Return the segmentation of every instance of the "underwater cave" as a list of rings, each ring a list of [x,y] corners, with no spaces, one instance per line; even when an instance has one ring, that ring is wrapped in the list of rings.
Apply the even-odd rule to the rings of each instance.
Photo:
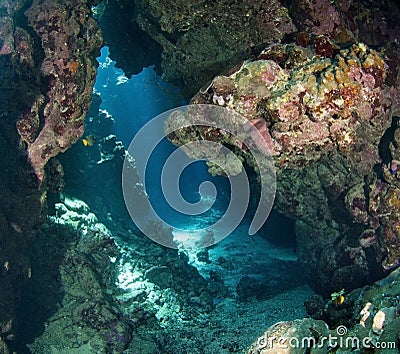
[[[393,1],[233,1],[189,1],[73,0],[5,0],[0,3],[0,90],[1,122],[0,265],[0,354],[95,353],[135,354],[314,353],[397,353],[399,345],[400,249],[400,162],[398,117],[400,113],[400,46],[399,5]]]

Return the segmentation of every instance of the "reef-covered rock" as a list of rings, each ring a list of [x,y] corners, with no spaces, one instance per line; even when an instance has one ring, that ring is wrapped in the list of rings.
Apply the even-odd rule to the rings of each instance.
[[[328,36],[336,42],[345,43],[354,38],[371,46],[396,46],[396,38],[399,38],[400,31],[400,27],[397,20],[399,16],[399,8],[395,1],[391,0],[365,1],[348,0],[344,1],[314,0],[294,0],[289,7],[289,12],[291,17],[303,39],[305,34],[317,35],[324,35]]]
[[[62,186],[62,167],[55,159],[49,160],[72,145],[83,132],[83,121],[90,102],[97,63],[95,59],[101,43],[101,36],[97,25],[91,15],[91,7],[96,1],[44,1],[2,0],[0,4],[0,102],[1,132],[0,147],[2,154],[0,165],[0,265],[0,289],[1,299],[0,318],[1,336],[6,342],[11,341],[18,325],[15,315],[15,301],[19,301],[20,285],[29,280],[30,262],[27,252],[33,237],[37,232],[47,213],[47,199],[49,191],[58,191]]]
[[[306,48],[295,45],[271,45],[256,58],[245,62],[231,74],[218,76],[192,99],[192,104],[214,104],[233,110],[243,115],[260,131],[273,156],[277,172],[277,190],[275,208],[280,212],[296,220],[296,228],[299,256],[311,285],[318,291],[327,293],[339,287],[351,289],[372,281],[397,265],[399,258],[396,228],[399,211],[397,205],[397,165],[393,159],[397,145],[392,140],[400,110],[399,82],[393,82],[391,70],[383,55],[361,43],[356,43],[341,49],[325,43],[333,51],[317,49],[323,37],[317,37],[312,46]],[[169,137],[174,144],[180,145],[196,137],[233,146],[242,159],[257,170],[254,160],[246,147],[224,131],[204,126],[179,130]],[[217,170],[213,165],[213,173]]]
[[[95,58],[98,54],[102,41],[102,37],[96,22],[92,17],[90,6],[92,2],[83,1],[79,2],[73,1],[56,2],[52,1],[34,1],[29,9],[25,12],[29,25],[35,32],[40,41],[43,60],[39,63],[35,63],[39,70],[38,74],[43,82],[41,95],[37,96],[31,107],[27,108],[26,113],[17,121],[17,128],[23,142],[27,144],[28,157],[40,182],[44,180],[44,167],[49,159],[65,151],[80,138],[84,130],[83,122],[90,105],[97,64]],[[33,50],[26,41],[26,51]]]
[[[55,213],[42,228],[29,252],[32,259],[32,281],[25,284],[21,298],[20,317],[31,318],[30,323],[24,325],[17,334],[18,343],[29,343],[30,351],[34,353],[69,352],[106,353],[122,353],[132,339],[130,326],[117,307],[113,305],[111,295],[114,287],[114,277],[116,270],[115,261],[119,255],[119,251],[110,232],[97,218],[83,201],[64,195],[63,202],[55,204]],[[46,321],[45,329],[41,328]]]
[[[399,9],[394,0],[362,1],[299,0],[288,2],[280,2],[273,0],[263,2],[230,0],[216,1],[205,0],[193,2],[184,1],[162,2],[147,0],[138,0],[134,2],[127,0],[120,0],[117,5],[111,2],[99,12],[105,38],[111,43],[111,56],[128,75],[137,71],[137,63],[141,61],[161,67],[164,79],[180,84],[187,93],[192,94],[213,77],[245,59],[259,53],[265,46],[273,43],[293,41],[294,37],[303,44],[309,42],[312,36],[325,36],[338,43],[348,43],[355,40],[373,46],[396,47],[400,31],[398,21]],[[132,54],[133,48],[137,44],[139,53],[142,45],[126,35],[115,37],[112,17],[121,19],[117,25],[125,34],[132,33],[135,38],[142,38],[147,45],[147,56],[141,53]],[[150,36],[158,46],[148,40],[145,35]],[[161,59],[158,57],[162,49]],[[140,34],[139,27],[144,33]]]
[[[180,84],[186,92],[193,94],[202,85],[218,73],[249,56],[253,48],[260,49],[273,42],[279,42],[287,35],[297,30],[289,17],[288,10],[279,1],[271,0],[266,2],[242,1],[214,1],[204,0],[193,2],[181,0],[172,2],[164,2],[149,0],[135,1],[136,8],[132,9],[131,1],[119,1],[121,16],[126,19],[127,13],[127,9],[131,9],[130,16],[130,22],[126,20],[126,31],[132,31],[137,25],[155,41],[162,49],[161,64],[164,80]],[[135,62],[130,64],[126,54],[130,50],[126,50],[121,46],[111,50],[111,57],[117,59],[117,64],[123,67],[128,73],[134,71]],[[158,66],[159,61],[152,63]]]
[[[4,1],[3,8],[9,14],[1,20],[1,31],[4,35],[0,52],[2,58],[8,57],[9,61],[5,66],[2,81],[2,89],[6,93],[4,100],[8,103],[9,119],[15,122],[20,139],[19,144],[21,151],[27,151],[29,161],[40,183],[44,181],[45,173],[44,168],[49,159],[66,150],[82,135],[84,117],[89,108],[97,64],[95,59],[102,43],[102,38],[96,22],[91,15],[92,1],[65,1],[61,2],[47,1],[35,1],[24,9],[22,2],[11,5]]]
[[[397,269],[385,278],[370,286],[354,290],[348,294],[343,294],[343,302],[335,302],[334,298],[325,302],[321,302],[319,314],[324,314],[315,319],[315,314],[310,313],[314,318],[304,318],[291,321],[279,322],[269,327],[250,347],[247,353],[252,354],[284,353],[291,354],[307,352],[313,354],[332,352],[337,353],[347,353],[351,352],[366,353],[372,352],[377,353],[393,354],[398,353],[399,338],[400,316],[398,309],[398,298],[400,294],[400,270]]]
[[[200,328],[207,328],[204,316],[214,309],[213,296],[208,281],[201,276],[195,267],[188,264],[188,258],[174,250],[164,248],[116,221],[110,223],[112,231],[99,221],[88,205],[82,200],[63,194],[62,201],[55,204],[54,215],[49,217],[29,251],[32,262],[30,273],[31,281],[26,283],[22,289],[19,317],[31,318],[30,322],[14,334],[20,346],[26,343],[32,353],[120,353],[124,352],[141,353],[155,353],[167,348],[177,348],[177,340],[172,333],[183,335],[192,331],[187,321]],[[8,337],[10,328],[2,324],[2,337]],[[187,342],[201,342],[201,338],[192,335]],[[141,345],[152,349],[146,350]]]

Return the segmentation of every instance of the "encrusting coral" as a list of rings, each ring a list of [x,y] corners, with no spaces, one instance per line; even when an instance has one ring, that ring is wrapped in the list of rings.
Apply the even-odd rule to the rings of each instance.
[[[90,15],[90,8],[86,2],[65,1],[61,2],[47,1],[34,1],[32,5],[26,12],[29,24],[35,31],[41,42],[44,58],[40,65],[40,75],[43,81],[48,83],[43,95],[38,96],[31,107],[17,122],[17,129],[23,141],[27,143],[29,159],[40,183],[44,180],[44,167],[51,157],[65,151],[80,138],[84,131],[83,121],[90,105],[92,92],[97,66],[95,56],[98,52],[102,43],[102,38],[97,24]]]
[[[377,168],[385,169],[382,159],[383,148],[380,142],[383,135],[392,128],[392,117],[400,113],[400,96],[397,82],[393,80],[392,71],[381,54],[362,43],[354,43],[341,49],[319,35],[309,47],[279,44],[270,46],[254,59],[246,61],[229,75],[218,76],[192,99],[192,104],[210,104],[222,106],[235,111],[247,118],[261,133],[272,154],[277,171],[278,186],[275,207],[282,213],[296,220],[296,228],[300,260],[314,288],[327,294],[338,288],[350,289],[372,281],[394,266],[399,258],[396,238],[388,240],[396,225],[399,205],[395,203],[397,192],[387,181],[378,181]],[[237,154],[257,171],[254,160],[246,147],[221,130],[202,126],[179,130],[169,136],[170,140],[177,145],[181,145],[195,136],[233,146]],[[388,214],[386,204],[390,204],[392,212]],[[213,165],[213,173],[218,170]]]

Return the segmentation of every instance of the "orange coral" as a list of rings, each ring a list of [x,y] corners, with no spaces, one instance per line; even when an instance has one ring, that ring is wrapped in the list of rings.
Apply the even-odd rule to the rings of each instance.
[[[77,61],[72,61],[71,63],[70,61],[68,66],[70,70],[74,75],[78,69],[79,65],[79,62]]]

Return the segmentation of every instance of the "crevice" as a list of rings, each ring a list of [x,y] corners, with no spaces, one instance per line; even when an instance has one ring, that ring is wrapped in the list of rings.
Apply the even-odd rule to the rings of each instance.
[[[32,4],[32,1],[28,1],[16,14],[14,17],[15,19],[15,25],[21,28],[27,32],[30,36],[33,42],[32,48],[33,52],[33,59],[35,63],[40,63],[45,59],[45,54],[43,50],[41,45],[41,41],[34,29],[28,24],[28,20],[25,14],[26,10],[30,8]]]
[[[154,65],[154,68],[157,73],[161,73],[161,57],[162,47],[140,28],[136,20],[137,14],[137,10],[134,4],[125,2],[122,4],[118,2],[109,2],[101,15],[99,15],[98,21],[104,37],[105,43],[109,48],[110,52],[110,58],[116,61],[116,67],[122,69],[128,78],[141,72],[143,68]]]
[[[389,164],[392,160],[392,155],[390,149],[390,145],[392,144],[396,149],[398,148],[397,144],[394,140],[394,138],[395,130],[399,127],[400,117],[393,117],[392,120],[391,126],[385,131],[381,138],[379,142],[378,147],[379,156],[384,164]]]

